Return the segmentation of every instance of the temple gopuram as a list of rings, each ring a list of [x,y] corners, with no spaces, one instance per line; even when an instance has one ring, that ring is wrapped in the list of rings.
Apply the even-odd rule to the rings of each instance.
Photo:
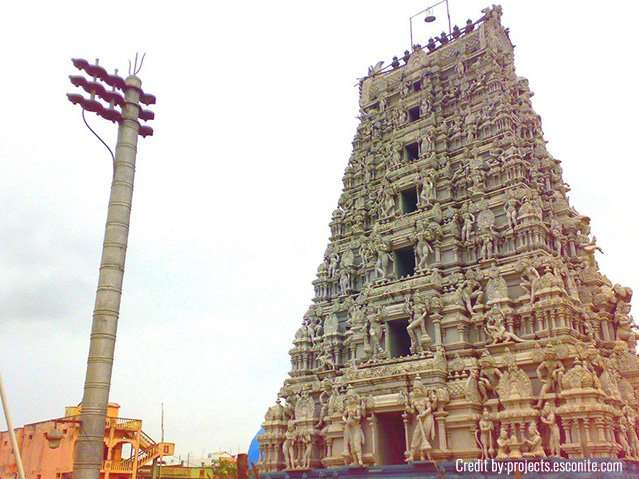
[[[570,204],[560,162],[547,151],[540,118],[532,108],[529,82],[515,73],[513,46],[501,21],[501,7],[492,6],[479,18],[414,48],[385,68],[380,61],[360,82],[360,121],[343,178],[343,191],[330,220],[330,239],[313,283],[315,295],[289,350],[292,368],[262,426],[259,469],[262,477],[342,477],[342,470],[360,471],[360,477],[384,467],[436,464],[457,459],[584,458],[621,458],[628,462],[639,460],[639,360],[636,353],[636,328],[630,315],[631,289],[611,282],[599,269],[595,256],[598,249],[588,219]]]

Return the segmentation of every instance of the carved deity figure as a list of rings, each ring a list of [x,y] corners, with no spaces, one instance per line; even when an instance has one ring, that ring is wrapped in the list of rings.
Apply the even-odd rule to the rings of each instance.
[[[555,254],[560,257],[562,253],[562,241],[564,236],[562,232],[562,225],[557,219],[553,217],[550,221],[550,231],[553,238],[554,245],[555,249]]]
[[[383,240],[380,236],[376,236],[373,241],[373,245],[377,258],[375,268],[376,274],[378,279],[384,279],[392,275],[392,272],[394,260],[389,242]]]
[[[297,466],[295,455],[295,444],[297,439],[297,435],[295,431],[294,422],[293,420],[289,420],[287,426],[287,430],[285,434],[285,439],[283,443],[282,448],[285,459],[286,469],[295,469]]]
[[[492,435],[494,429],[494,425],[489,412],[487,408],[484,408],[482,415],[479,420],[476,440],[482,452],[481,457],[483,459],[490,459],[494,454],[493,438]]]
[[[546,455],[543,446],[542,438],[537,428],[535,421],[530,421],[527,431],[527,437],[524,441],[524,443],[527,447],[528,452],[527,453],[528,456],[537,457],[546,457]]]
[[[487,396],[484,384],[483,386],[483,395],[480,389],[480,371],[476,368],[470,369],[470,373],[466,381],[464,391],[466,401],[477,402],[482,402]]]
[[[560,431],[555,412],[553,404],[550,401],[546,401],[540,414],[540,419],[542,423],[546,425],[549,434],[548,441],[548,448],[551,456],[560,457],[561,453],[560,435]]]
[[[637,415],[636,411],[632,407],[627,404],[625,404],[622,409],[623,414],[627,424],[627,430],[629,437],[630,441],[630,451],[632,452],[632,456],[637,457],[639,456],[639,437],[637,433]]]
[[[419,206],[423,208],[430,206],[436,199],[436,187],[435,178],[432,172],[428,172],[424,177],[420,177],[422,186],[418,200],[419,200]]]
[[[472,270],[468,270],[465,275],[465,280],[459,285],[458,291],[468,313],[472,315],[475,305],[481,303],[483,296],[483,291],[481,285],[477,279],[478,273]]]
[[[432,110],[432,106],[427,96],[426,96],[421,100],[420,105],[420,117],[425,117],[429,116]]]
[[[485,332],[489,339],[492,339],[491,345],[512,341],[515,342],[523,342],[524,340],[520,338],[515,334],[507,330],[504,324],[505,322],[505,315],[495,304],[486,315]]]
[[[352,386],[350,386],[344,399],[344,410],[342,418],[344,425],[343,441],[344,443],[344,460],[346,465],[356,465],[363,466],[363,446],[365,439],[361,424],[364,415],[361,402],[358,394],[353,391]]]
[[[304,451],[302,459],[300,463],[300,468],[309,469],[311,465],[311,459],[313,443],[313,436],[311,430],[305,430],[301,435],[300,439],[302,444],[303,450]]]
[[[369,346],[373,358],[377,357],[379,354],[384,352],[383,344],[382,340],[384,336],[385,330],[383,325],[384,317],[381,306],[379,307],[374,315],[368,317],[368,326],[367,330],[368,332]]]
[[[497,446],[498,446],[496,459],[508,459],[510,452],[510,438],[507,430],[503,425],[500,430],[500,433],[497,439]]]
[[[624,451],[625,457],[630,457],[634,456],[634,452],[630,445],[629,441],[628,432],[628,423],[626,418],[622,415],[619,419],[619,423],[617,427],[617,434],[618,442],[622,447],[622,451]]]
[[[499,235],[492,225],[480,233],[479,241],[480,239],[480,247],[479,258],[482,260],[488,260],[493,258],[496,253],[497,249],[496,242],[499,236]]]
[[[409,449],[406,454],[407,462],[418,460],[423,461],[427,458],[431,460],[430,452],[433,447],[432,445],[435,438],[434,418],[433,413],[437,406],[437,402],[436,395],[430,394],[421,383],[421,379],[418,375],[416,378],[417,383],[414,390],[411,394],[411,400],[406,406],[406,414],[415,415],[415,426],[412,436]]]
[[[486,349],[484,351],[479,360],[480,371],[478,385],[481,396],[483,401],[487,400],[492,392],[494,391],[502,377],[502,373],[496,366],[495,360]]]
[[[415,251],[416,255],[417,265],[417,270],[424,270],[428,268],[428,260],[434,253],[434,249],[431,243],[433,239],[432,231],[427,230],[417,235],[417,243]]]
[[[339,280],[340,290],[342,294],[347,294],[348,292],[351,288],[350,283],[351,285],[351,276],[348,270],[348,269],[345,268],[340,271],[339,278]]]
[[[420,157],[427,157],[431,156],[434,152],[434,144],[433,137],[427,132],[423,133],[420,141],[419,148]]]
[[[509,228],[514,229],[517,225],[517,217],[518,213],[517,208],[518,203],[517,199],[510,194],[507,198],[504,204],[504,209],[508,223]]]
[[[407,331],[411,340],[410,353],[417,353],[423,351],[423,341],[430,342],[430,338],[427,334],[425,324],[425,322],[429,314],[430,301],[427,298],[426,301],[415,306],[413,314],[407,327]]]
[[[317,369],[322,370],[336,370],[336,365],[334,360],[333,355],[330,351],[326,350],[322,350],[316,359]]]
[[[328,274],[329,278],[333,278],[336,276],[339,264],[339,255],[337,252],[333,252],[330,256],[329,258],[328,269]]]
[[[382,187],[381,198],[382,198],[381,207],[381,217],[387,218],[394,217],[396,213],[396,207],[395,194],[391,186]]]
[[[629,351],[633,352],[636,350],[637,336],[634,330],[639,330],[638,326],[634,324],[633,318],[630,314],[631,307],[630,303],[620,299],[617,303],[614,315],[614,319],[617,324],[617,335],[618,339],[627,342]]]
[[[471,213],[467,208],[461,214],[462,221],[461,240],[469,242],[473,232],[473,228],[475,221],[475,215]]]
[[[390,145],[390,163],[391,167],[397,167],[401,166],[401,146],[399,143],[395,142]]]
[[[535,267],[531,264],[527,263],[522,265],[523,272],[522,270],[521,276],[520,287],[526,292],[529,297],[531,306],[534,302],[536,297],[536,291],[539,284],[541,278],[539,273]]]
[[[565,371],[563,364],[557,355],[551,344],[548,344],[545,349],[544,354],[544,360],[540,363],[536,369],[536,373],[539,380],[542,384],[537,404],[537,408],[541,407],[545,394],[554,391],[559,392],[562,377]]]

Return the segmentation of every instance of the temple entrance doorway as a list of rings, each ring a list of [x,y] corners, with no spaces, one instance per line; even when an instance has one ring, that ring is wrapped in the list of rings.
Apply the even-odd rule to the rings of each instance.
[[[378,446],[377,450],[380,451],[380,462],[382,465],[405,464],[405,457],[406,445],[404,427],[401,412],[384,413],[376,414],[377,421],[378,441]]]

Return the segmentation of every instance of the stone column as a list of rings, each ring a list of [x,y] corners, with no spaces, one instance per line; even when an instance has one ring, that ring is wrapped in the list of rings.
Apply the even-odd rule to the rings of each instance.
[[[434,413],[437,422],[438,440],[438,446],[441,451],[448,451],[447,443],[446,422],[446,418],[448,415],[448,413],[444,411]]]
[[[431,313],[430,317],[433,323],[435,335],[435,341],[434,346],[436,347],[441,345],[442,343],[441,325],[442,315],[438,313]]]
[[[408,426],[408,415],[405,411],[402,415],[402,421],[403,419],[405,437],[406,449],[407,452],[410,451],[410,444]]]
[[[374,413],[371,416],[366,419],[368,423],[371,436],[371,452],[373,456],[375,466],[380,463],[377,456],[378,453],[377,448],[377,419]]]

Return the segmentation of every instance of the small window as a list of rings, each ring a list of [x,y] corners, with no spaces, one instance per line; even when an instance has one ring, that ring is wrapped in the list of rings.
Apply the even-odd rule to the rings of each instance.
[[[417,191],[415,187],[408,189],[401,192],[401,204],[402,212],[405,214],[411,213],[417,210]]]
[[[410,337],[407,331],[408,321],[406,320],[394,320],[388,322],[388,327],[389,353],[391,357],[410,356],[410,343],[411,345]]]
[[[404,277],[414,275],[416,266],[415,259],[415,253],[413,247],[409,247],[395,251],[395,262],[397,270],[397,275],[400,277]]]
[[[421,107],[417,106],[408,110],[408,116],[409,122],[413,122],[419,120],[420,116],[420,108]]]
[[[405,148],[407,161],[414,161],[418,159],[419,157],[419,146],[417,142],[409,144]]]
[[[416,93],[417,92],[422,90],[422,85],[421,81],[417,81],[413,83],[413,89]]]
[[[29,434],[28,438],[31,439],[33,439],[33,434]]]

